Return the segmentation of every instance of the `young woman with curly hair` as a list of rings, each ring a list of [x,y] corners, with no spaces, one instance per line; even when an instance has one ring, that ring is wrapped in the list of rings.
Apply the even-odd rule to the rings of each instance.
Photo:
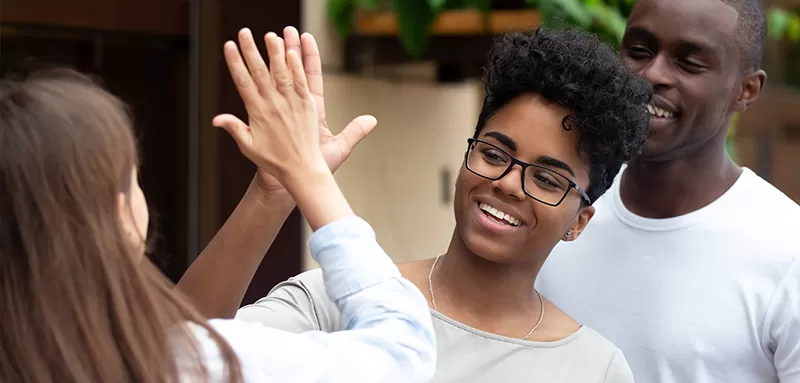
[[[448,250],[440,256],[399,265],[401,272],[427,295],[437,337],[438,363],[434,382],[631,382],[633,378],[624,357],[617,347],[596,332],[574,321],[533,289],[538,272],[557,242],[577,239],[594,214],[593,202],[609,188],[621,165],[639,152],[646,135],[650,115],[645,107],[652,93],[648,82],[627,70],[612,48],[600,42],[594,35],[576,30],[542,30],[508,34],[498,39],[491,53],[484,79],[486,94],[475,132],[466,143],[464,160],[456,182],[454,205],[456,224]],[[236,317],[294,331],[319,330],[333,332],[345,324],[324,292],[322,273],[313,269],[278,285],[264,298],[239,310]],[[204,276],[218,284],[242,285],[248,280],[235,280],[237,271]],[[218,264],[232,261],[220,258]]]

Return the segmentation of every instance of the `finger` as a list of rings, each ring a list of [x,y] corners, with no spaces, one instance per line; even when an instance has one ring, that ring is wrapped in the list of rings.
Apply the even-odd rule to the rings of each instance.
[[[290,90],[292,86],[291,77],[286,61],[285,49],[283,40],[274,33],[270,32],[265,37],[270,63],[270,70],[274,84],[279,91],[284,92]]]
[[[287,55],[289,51],[294,51],[301,55],[302,51],[300,37],[299,33],[297,29],[291,26],[284,28],[283,34],[283,38],[285,42],[285,48]]]
[[[259,94],[258,89],[249,72],[241,56],[237,45],[231,41],[227,41],[224,46],[224,55],[230,73],[237,89],[244,102],[246,108],[247,108],[259,101]]]
[[[349,155],[358,143],[359,143],[368,135],[373,131],[377,124],[377,120],[374,116],[368,115],[364,115],[358,117],[353,120],[336,136],[334,138],[339,146],[342,153],[345,157]]]
[[[372,132],[377,124],[375,117],[368,115],[364,115],[356,118],[343,129],[341,133],[334,137],[331,141],[332,146],[328,147],[325,151],[329,154],[326,158],[330,167],[331,171],[335,171],[349,157],[356,145],[362,141],[370,132]]]
[[[301,45],[303,57],[303,62],[310,93],[319,97],[323,97],[323,84],[322,67],[320,53],[318,46],[313,36],[308,33],[304,33],[301,37]]]
[[[214,126],[222,128],[230,134],[239,147],[241,151],[245,151],[252,147],[252,132],[250,127],[238,118],[229,114],[222,114],[215,117],[211,122]]]
[[[354,147],[373,131],[377,124],[377,120],[374,116],[368,115],[364,115],[357,117],[353,120],[337,135],[343,137],[347,142],[351,143],[351,148]]]
[[[310,94],[308,90],[308,85],[306,79],[302,62],[299,54],[295,51],[289,51],[287,54],[287,61],[292,74],[292,81],[298,95],[305,99],[310,99]]]
[[[272,88],[272,81],[267,66],[262,57],[258,49],[251,32],[248,28],[242,28],[239,33],[239,42],[244,60],[249,70],[252,79],[261,91],[265,92]]]

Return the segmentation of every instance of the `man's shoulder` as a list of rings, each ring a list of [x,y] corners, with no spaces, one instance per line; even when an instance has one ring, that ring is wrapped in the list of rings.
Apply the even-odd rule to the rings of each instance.
[[[745,193],[749,198],[750,206],[757,207],[760,209],[766,209],[771,213],[780,213],[782,214],[796,212],[800,211],[800,205],[768,181],[749,169],[744,168],[743,179]]]
[[[748,169],[745,169],[745,181],[742,192],[738,194],[739,198],[728,212],[732,217],[737,216],[745,224],[744,228],[751,233],[757,233],[768,234],[771,241],[781,242],[786,241],[798,244],[797,248],[800,249],[800,211],[800,205],[789,197],[782,191],[769,182]]]

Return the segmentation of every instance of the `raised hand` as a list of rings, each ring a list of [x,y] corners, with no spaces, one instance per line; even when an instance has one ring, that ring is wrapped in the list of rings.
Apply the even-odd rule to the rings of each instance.
[[[373,116],[365,115],[357,117],[348,124],[337,136],[330,131],[326,117],[322,69],[322,65],[318,46],[313,36],[308,33],[301,34],[293,27],[286,27],[283,31],[283,40],[286,51],[295,51],[303,57],[303,64],[310,92],[317,108],[317,115],[319,139],[321,150],[330,170],[334,171],[349,157],[356,145],[360,142],[375,128],[377,121]],[[264,191],[269,193],[283,191],[283,187],[266,169],[259,169],[256,179],[256,184]]]
[[[320,147],[317,109],[308,85],[299,53],[293,50],[286,51],[284,44],[276,34],[270,33],[265,37],[271,68],[267,68],[248,29],[242,29],[239,34],[241,53],[234,42],[228,41],[224,47],[224,54],[230,72],[250,118],[250,123],[246,124],[233,115],[220,115],[213,120],[214,125],[222,127],[231,134],[243,154],[260,168],[268,172],[288,188],[307,177],[319,174],[321,169],[329,172]]]

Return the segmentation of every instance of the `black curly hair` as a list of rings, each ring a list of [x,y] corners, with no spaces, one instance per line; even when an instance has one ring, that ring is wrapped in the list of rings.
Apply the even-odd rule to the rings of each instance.
[[[600,41],[594,34],[573,28],[561,27],[552,29],[539,28],[531,31],[506,34],[495,41],[484,73],[485,97],[474,135],[476,139],[490,117],[522,94],[536,94],[569,110],[562,124],[564,129],[577,129],[579,137],[577,150],[580,156],[590,167],[590,184],[586,192],[592,203],[608,190],[623,164],[639,153],[646,137],[650,118],[645,106],[650,100],[653,88],[647,81],[626,68],[617,53],[608,45]]]

